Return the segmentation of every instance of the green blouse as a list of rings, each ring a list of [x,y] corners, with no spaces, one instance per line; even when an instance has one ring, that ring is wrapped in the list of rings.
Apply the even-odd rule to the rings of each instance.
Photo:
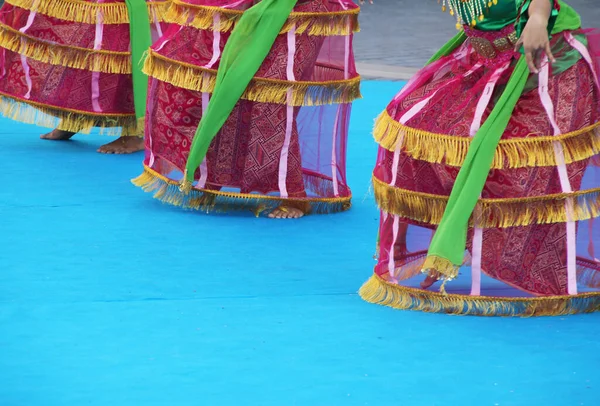
[[[524,25],[527,20],[527,12],[532,0],[497,0],[497,4],[485,9],[483,21],[476,16],[471,16],[469,12],[465,10],[461,15],[463,21],[477,21],[476,28],[483,31],[496,31],[514,23],[515,25],[519,19],[519,26]],[[553,5],[553,9],[549,26],[550,31],[558,14],[558,10],[554,5],[554,0],[547,0]],[[473,1],[481,1],[479,0],[470,0]]]

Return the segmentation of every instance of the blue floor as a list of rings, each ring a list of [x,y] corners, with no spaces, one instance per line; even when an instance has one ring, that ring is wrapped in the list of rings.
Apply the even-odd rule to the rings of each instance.
[[[599,405],[600,401],[600,315],[528,319],[458,317],[399,311],[365,303],[354,293],[371,274],[378,216],[368,185],[376,150],[370,134],[373,119],[398,89],[399,83],[369,82],[364,85],[365,98],[354,106],[348,170],[355,197],[352,211],[335,216],[310,216],[300,221],[277,221],[236,216],[209,216],[164,206],[128,182],[141,171],[141,156],[102,156],[94,150],[108,139],[94,136],[79,136],[72,142],[56,143],[38,140],[40,129],[0,119],[0,231],[0,406],[231,406],[335,406],[339,405],[416,406],[438,405],[475,406]]]

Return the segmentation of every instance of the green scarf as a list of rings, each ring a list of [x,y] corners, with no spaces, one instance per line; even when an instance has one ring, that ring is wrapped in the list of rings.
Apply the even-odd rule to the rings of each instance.
[[[493,160],[496,149],[510,119],[530,75],[524,56],[521,56],[503,93],[488,118],[473,138],[463,165],[460,170],[450,195],[444,214],[431,243],[426,261],[423,266],[423,270],[433,270],[439,272],[441,279],[448,280],[455,278],[463,261],[466,244],[468,224],[486,182]],[[560,1],[561,10],[559,14],[553,10],[552,20],[550,26],[553,34],[566,30],[578,29],[580,25],[580,20],[577,14],[568,6]],[[516,25],[519,36],[525,23]],[[526,10],[531,0],[527,0],[522,10]],[[456,45],[456,38],[446,46]],[[444,53],[438,53],[437,57],[441,57]]]
[[[145,0],[125,0],[128,12],[130,24],[130,37],[132,60],[132,73],[135,113],[139,128],[145,116],[148,82],[148,78],[142,71],[142,60],[145,53],[152,44],[148,7]]]
[[[228,118],[250,82],[266,58],[282,28],[298,0],[262,0],[261,2],[245,11],[233,31],[225,46],[220,62],[213,94],[194,136],[180,189],[184,194],[190,191],[194,177],[194,173],[204,159],[211,143]]]

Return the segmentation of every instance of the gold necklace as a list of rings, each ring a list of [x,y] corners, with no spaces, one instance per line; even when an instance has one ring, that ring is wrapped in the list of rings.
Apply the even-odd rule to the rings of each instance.
[[[457,30],[468,23],[471,27],[475,27],[478,21],[483,21],[485,17],[484,15],[484,11],[497,4],[499,0],[438,0],[438,3],[442,3],[442,11],[448,11],[451,15],[456,16],[457,22]]]

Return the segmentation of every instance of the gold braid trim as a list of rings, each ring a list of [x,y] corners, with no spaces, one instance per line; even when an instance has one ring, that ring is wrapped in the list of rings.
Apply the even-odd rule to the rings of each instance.
[[[20,32],[4,24],[0,23],[0,47],[1,47],[40,62],[71,68],[105,73],[126,74],[130,74],[132,69],[131,56],[130,52],[120,52],[101,50],[94,50],[85,48],[49,43]]]
[[[280,206],[302,208],[306,213],[329,214],[348,210],[351,206],[351,197],[335,198],[307,198],[301,199],[287,198],[265,195],[224,192],[213,190],[192,188],[185,193],[180,190],[180,183],[164,176],[144,165],[144,171],[140,176],[132,180],[133,184],[141,188],[146,192],[154,193],[153,197],[165,203],[189,209],[200,210],[207,212],[237,210],[251,210],[258,216],[265,211],[271,211]]]
[[[364,301],[403,310],[414,310],[427,312],[460,315],[493,316],[518,316],[522,317],[571,315],[581,313],[590,313],[600,310],[600,292],[588,293],[569,296],[551,296],[527,298],[509,298],[452,294],[447,294],[406,287],[388,282],[375,274],[359,289],[359,294]]]
[[[307,34],[313,36],[330,36],[349,35],[360,30],[358,21],[359,9],[353,9],[339,12],[292,12],[280,33],[287,33],[295,26],[297,34]],[[231,31],[245,11],[239,10],[233,10],[212,6],[194,5],[178,0],[173,0],[165,16],[166,22],[184,26],[191,26],[199,29],[224,32]],[[218,13],[220,18],[219,25],[215,26],[215,17]]]
[[[17,121],[49,128],[79,133],[89,133],[92,128],[99,127],[101,134],[128,136],[142,136],[142,132],[137,130],[137,121],[134,114],[125,114],[95,113],[84,111],[72,110],[21,99],[0,92],[0,114],[5,117]]]
[[[581,221],[600,216],[600,188],[573,192],[531,197],[502,199],[480,199],[474,211],[477,215],[471,218],[470,224],[485,228],[505,228],[517,226],[525,226],[533,224],[550,224],[571,221]],[[436,225],[440,223],[446,207],[448,196],[439,195],[417,192],[392,186],[373,177],[375,199],[378,205],[383,211],[422,223]]]
[[[587,159],[600,153],[600,122],[583,129],[557,136],[541,136],[522,138],[513,138],[499,141],[491,168],[496,169],[549,166],[557,166],[554,144],[558,142],[563,148],[565,159],[567,164]],[[443,163],[450,166],[458,167],[462,166],[468,151],[472,138],[455,136],[433,133],[408,127],[393,119],[386,110],[376,120],[374,135],[375,139],[381,147],[394,152],[401,142],[404,152],[413,158],[433,163]]]
[[[243,94],[241,99],[265,103],[288,104],[287,96],[288,90],[292,88],[292,96],[291,105],[296,106],[311,106],[344,103],[349,103],[361,97],[360,88],[360,77],[344,80],[320,82],[312,82],[304,81],[300,82],[254,77]],[[178,87],[204,93],[212,93],[216,82],[217,70],[200,67],[163,56],[150,49],[143,70],[149,76]]]
[[[44,15],[66,21],[95,25],[98,21],[98,16],[101,12],[103,24],[129,24],[129,17],[126,4],[124,2],[116,3],[102,3],[78,0],[6,0],[6,3],[24,9],[37,12]],[[170,2],[166,1],[156,1],[148,3],[148,8],[151,19],[155,14],[159,21],[164,21],[164,15]]]

